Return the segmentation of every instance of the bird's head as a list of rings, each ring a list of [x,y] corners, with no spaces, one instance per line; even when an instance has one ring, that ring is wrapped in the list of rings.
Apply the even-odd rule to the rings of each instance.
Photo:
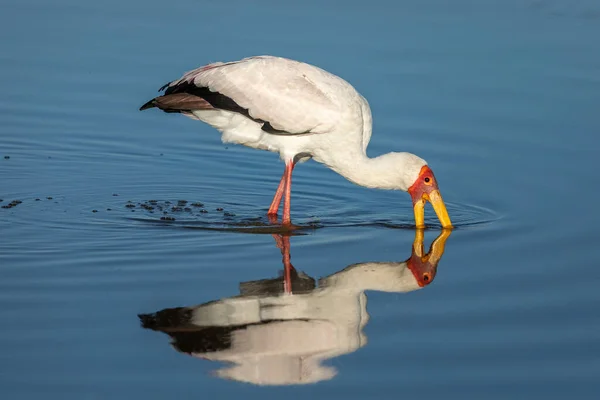
[[[403,183],[403,187],[410,195],[412,199],[416,226],[420,228],[424,227],[424,208],[427,201],[431,202],[434,210],[443,228],[452,228],[451,221],[440,193],[437,181],[431,169],[424,160],[419,157],[409,153],[397,153],[402,157],[403,171],[402,177]]]

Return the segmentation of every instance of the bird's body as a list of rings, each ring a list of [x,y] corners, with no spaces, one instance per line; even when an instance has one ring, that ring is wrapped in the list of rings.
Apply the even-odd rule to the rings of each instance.
[[[296,163],[312,159],[327,166],[352,182],[366,187],[407,190],[418,180],[427,164],[424,160],[410,153],[389,153],[372,159],[367,156],[366,151],[372,132],[372,119],[369,104],[347,81],[315,66],[281,57],[259,56],[231,62],[210,64],[188,72],[180,78],[162,87],[164,94],[151,100],[142,106],[141,110],[157,107],[167,112],[177,112],[209,124],[221,132],[223,142],[240,144],[245,146],[279,153],[287,166],[268,214],[276,214],[282,195],[286,194],[283,223],[290,224],[289,201],[292,171]]]

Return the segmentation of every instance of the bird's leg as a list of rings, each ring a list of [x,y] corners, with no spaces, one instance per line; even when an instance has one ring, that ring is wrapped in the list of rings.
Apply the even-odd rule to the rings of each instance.
[[[285,178],[285,196],[284,211],[282,221],[282,225],[291,225],[291,216],[290,218],[291,202],[290,200],[291,196],[292,172],[295,165],[294,162],[289,162],[291,163],[286,164],[285,173],[284,172]]]
[[[284,192],[285,186],[286,173],[285,170],[281,178],[280,182],[268,211],[267,215],[271,217],[276,216],[278,211],[279,206]]]

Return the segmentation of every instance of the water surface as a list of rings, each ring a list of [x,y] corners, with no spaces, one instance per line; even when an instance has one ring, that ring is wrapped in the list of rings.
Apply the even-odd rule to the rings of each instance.
[[[598,236],[596,157],[599,151],[600,57],[600,6],[594,1],[499,1],[309,2],[282,5],[272,1],[226,3],[111,1],[99,3],[24,1],[6,1],[1,15],[0,206],[15,205],[0,209],[0,395],[4,398],[196,398],[217,392],[220,398],[282,396],[289,398],[400,398],[598,398],[600,374]],[[371,103],[375,129],[368,152],[371,157],[390,151],[410,151],[426,159],[434,170],[452,219],[459,226],[446,238],[429,208],[424,236],[414,230],[408,194],[360,188],[312,161],[294,170],[292,216],[303,228],[290,237],[270,228],[264,215],[284,168],[277,155],[223,144],[212,128],[180,116],[136,111],[162,84],[201,64],[262,54],[282,55],[316,64],[349,80]],[[445,243],[434,259],[425,258],[433,241]]]

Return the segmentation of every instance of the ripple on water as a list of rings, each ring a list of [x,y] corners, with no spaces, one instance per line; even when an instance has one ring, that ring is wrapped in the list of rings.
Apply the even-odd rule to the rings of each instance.
[[[130,214],[122,215],[124,219],[145,223],[161,223],[176,227],[191,229],[231,231],[250,233],[281,233],[288,230],[280,225],[280,220],[275,221],[268,218],[261,207],[245,204],[222,203],[220,205],[184,200],[147,200],[135,203],[130,201],[125,204],[125,208],[130,211],[138,211],[134,217]],[[394,210],[393,214],[388,212],[366,211],[358,207],[346,207],[337,211],[331,210],[316,216],[296,215],[294,219],[294,231],[299,234],[312,230],[323,228],[358,227],[379,227],[395,229],[415,229],[411,208],[405,207],[399,210]],[[456,229],[464,229],[492,222],[500,218],[491,210],[473,205],[460,205],[448,202],[447,207]],[[442,228],[434,215],[426,215],[426,224],[428,228]]]
[[[247,202],[233,201],[225,202],[177,198],[143,199],[127,198],[116,193],[101,196],[78,192],[76,196],[60,195],[56,196],[30,195],[15,196],[0,203],[1,209],[21,224],[34,224],[41,227],[80,229],[95,226],[130,227],[134,221],[139,226],[160,224],[175,228],[242,232],[249,233],[281,233],[286,230],[280,224],[280,220],[269,219],[262,203],[258,198],[246,197]],[[299,193],[296,198],[300,208],[318,211],[316,215],[296,210],[292,211],[296,234],[322,228],[361,227],[378,227],[396,229],[415,229],[411,205],[396,205],[393,211],[378,209],[368,210],[366,206],[353,201],[341,202],[337,199],[333,203],[327,194]],[[494,211],[474,205],[447,203],[447,208],[456,229],[464,229],[494,222],[500,218]],[[425,220],[427,227],[437,229],[441,227],[432,210],[427,210]],[[337,208],[329,207],[314,208],[314,204],[327,204],[327,202],[344,205]]]

